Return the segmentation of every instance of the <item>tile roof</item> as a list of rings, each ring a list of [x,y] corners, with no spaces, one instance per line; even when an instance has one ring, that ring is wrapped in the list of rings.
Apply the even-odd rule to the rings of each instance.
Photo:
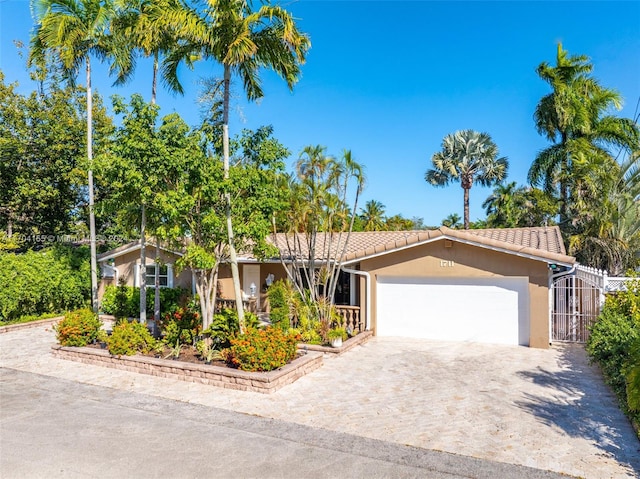
[[[345,250],[344,247],[347,237],[346,233],[318,234],[316,248],[317,256],[316,260],[320,261],[328,257],[337,257],[344,252],[344,262],[353,263],[377,255],[391,253],[397,250],[441,239],[451,239],[513,254],[531,257],[542,261],[575,264],[575,258],[567,256],[559,228],[555,226],[551,227],[512,228],[457,230],[444,227],[433,230],[353,232],[349,235],[349,240]],[[279,248],[285,258],[289,253],[287,239],[292,246],[293,236],[281,233],[268,239]],[[133,242],[97,256],[100,261],[123,254],[140,246],[138,242]],[[303,260],[308,257],[308,247],[305,234],[297,235],[301,243],[295,251],[297,258]],[[250,254],[240,254],[239,260],[244,262],[257,260]]]
[[[573,264],[576,258],[567,256],[559,228],[555,227],[546,227],[495,229],[455,230],[444,227],[434,230],[398,231],[357,232],[351,233],[347,247],[344,253],[346,262],[351,263],[376,255],[388,253],[415,245],[446,238],[474,244],[515,254],[529,256],[545,261]],[[347,234],[318,234],[316,252],[319,260],[328,256],[327,252],[331,251],[331,256],[337,256],[342,252]],[[280,233],[270,239],[286,256],[289,251],[287,247],[287,237],[292,243],[292,236]],[[308,248],[305,235],[299,235],[302,243],[297,254],[300,259],[308,256]]]

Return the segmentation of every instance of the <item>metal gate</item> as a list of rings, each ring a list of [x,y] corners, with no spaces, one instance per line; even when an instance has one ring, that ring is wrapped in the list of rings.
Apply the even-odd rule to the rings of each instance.
[[[590,281],[578,273],[561,277],[554,280],[551,291],[553,303],[552,308],[552,341],[586,342],[589,336],[589,328],[596,320],[600,313],[603,302],[603,291],[596,281]]]

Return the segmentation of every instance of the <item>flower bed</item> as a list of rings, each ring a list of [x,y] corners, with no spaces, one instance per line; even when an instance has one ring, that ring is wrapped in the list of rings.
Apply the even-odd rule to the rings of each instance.
[[[306,374],[322,366],[322,355],[318,352],[306,352],[301,356],[277,370],[266,372],[248,372],[226,367],[191,363],[166,359],[153,358],[140,355],[130,356],[113,356],[106,350],[92,348],[66,347],[55,345],[52,349],[52,354],[56,357],[69,360],[161,377],[165,377],[226,388],[264,393],[274,392],[284,386],[292,383]]]
[[[336,355],[340,355],[369,340],[373,335],[373,331],[364,331],[354,336],[343,342],[342,346],[335,348],[330,346],[316,345],[304,343],[298,343],[298,350],[319,352]]]

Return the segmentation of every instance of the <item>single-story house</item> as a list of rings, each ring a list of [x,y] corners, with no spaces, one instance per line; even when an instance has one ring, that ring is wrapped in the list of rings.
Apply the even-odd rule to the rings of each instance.
[[[574,265],[576,259],[567,255],[559,229],[555,226],[505,229],[454,230],[444,227],[434,230],[362,232],[351,233],[334,302],[361,328],[372,329],[376,335],[521,345],[546,349],[551,341],[550,328],[551,309],[550,288],[553,275]],[[287,277],[285,267],[293,267],[277,258],[261,262],[250,256],[240,256],[239,265],[243,294],[254,297],[258,311],[266,308],[266,281]],[[140,243],[131,243],[98,256],[103,276],[101,288],[122,278],[126,284],[137,285]],[[161,250],[161,265],[158,269],[155,262],[155,247],[150,244],[147,250],[148,285],[154,284],[152,273],[159,272],[162,287],[193,287],[193,279],[189,270],[176,274],[174,265],[181,252]],[[233,289],[228,268],[220,268],[221,297],[233,299]],[[286,258],[288,254],[285,234],[278,234],[272,240]]]

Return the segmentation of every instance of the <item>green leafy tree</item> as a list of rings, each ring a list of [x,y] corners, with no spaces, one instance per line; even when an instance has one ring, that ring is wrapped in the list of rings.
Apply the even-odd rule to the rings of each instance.
[[[96,232],[94,204],[93,157],[93,115],[91,76],[91,55],[103,60],[111,55],[117,65],[124,57],[121,51],[108,35],[110,22],[115,14],[114,4],[109,0],[33,0],[33,9],[37,23],[32,37],[30,63],[44,65],[49,58],[62,67],[67,77],[73,81],[80,67],[84,62],[86,77],[86,108],[88,176],[89,218],[91,261],[92,304],[95,312],[98,308],[97,289]]]
[[[165,188],[173,180],[172,175],[176,173],[171,168],[171,160],[165,143],[156,126],[158,106],[145,103],[140,95],[134,93],[128,106],[121,97],[114,97],[114,113],[124,115],[121,127],[117,130],[110,152],[102,157],[99,162],[101,173],[107,178],[113,189],[111,197],[108,202],[112,209],[123,211],[125,220],[133,230],[136,224],[140,226],[141,259],[140,276],[140,322],[146,323],[146,255],[143,246],[146,241],[146,234],[148,210],[150,208],[152,225],[161,221],[162,215],[156,205],[156,195],[158,191]]]
[[[35,235],[46,236],[49,243],[53,236],[81,234],[76,225],[82,219],[86,204],[85,191],[86,178],[83,174],[85,150],[83,138],[84,124],[84,109],[81,92],[50,80],[37,91],[25,96],[16,92],[17,84],[5,85],[4,76],[0,71],[0,149],[3,158],[0,164],[0,226],[9,240],[16,233],[30,238]],[[94,121],[95,128],[103,134],[109,134],[112,128],[111,121],[101,104],[100,99],[96,98]],[[29,240],[20,245],[25,248],[43,247],[44,243]],[[100,149],[102,145],[97,143],[96,148]]]
[[[478,183],[483,186],[490,186],[498,183],[506,177],[508,166],[508,160],[504,157],[499,157],[498,148],[487,133],[481,133],[471,130],[463,130],[446,136],[443,141],[441,151],[435,153],[432,158],[433,168],[428,170],[425,175],[426,182],[434,186],[445,186],[457,180],[464,191],[464,228],[469,230],[469,192],[474,183]]]
[[[283,196],[277,188],[278,176],[284,169],[283,158],[289,155],[287,150],[271,136],[271,127],[265,127],[255,132],[247,131],[233,143],[239,148],[233,153],[237,164],[230,172],[229,178],[225,178],[223,164],[211,149],[203,148],[207,137],[200,131],[191,131],[182,122],[171,127],[173,146],[170,152],[170,158],[179,173],[176,182],[156,195],[161,209],[168,219],[159,229],[160,234],[173,242],[176,247],[183,248],[187,237],[186,252],[177,264],[181,268],[190,268],[195,274],[204,330],[212,323],[214,313],[219,266],[229,262],[229,252],[225,217],[227,205],[227,193],[232,197],[232,216],[237,226],[235,231],[237,244],[242,251],[250,252],[259,258],[272,257],[278,253],[266,240],[271,228],[271,218],[276,211],[284,207]]]
[[[442,220],[442,225],[453,229],[459,229],[462,225],[462,218],[456,213],[452,213]]]
[[[569,248],[571,253],[576,255],[579,261],[607,271],[612,275],[622,275],[627,269],[635,269],[640,261],[640,154],[636,151],[620,164],[613,164],[606,177],[600,183],[597,196],[590,198],[581,205],[581,216],[574,221],[576,226],[569,240]]]
[[[547,193],[556,193],[560,200],[560,226],[566,233],[570,228],[570,218],[577,218],[581,215],[580,207],[583,195],[596,192],[602,181],[606,181],[610,169],[614,167],[615,162],[610,149],[614,147],[631,151],[637,148],[639,135],[637,127],[631,119],[617,118],[607,113],[611,110],[621,108],[622,100],[619,94],[613,90],[602,87],[591,75],[593,67],[585,55],[571,56],[558,43],[556,65],[552,66],[545,62],[541,63],[537,70],[538,76],[552,87],[552,92],[542,98],[536,108],[534,116],[537,131],[553,143],[538,154],[529,171],[529,180],[533,186],[543,185]]]
[[[400,214],[395,215],[385,218],[384,229],[390,231],[405,231],[417,229],[415,222],[411,219],[406,218]]]
[[[540,189],[522,186],[518,187],[515,181],[507,184],[500,184],[495,187],[492,193],[485,201],[482,206],[486,209],[488,227],[497,228],[531,227],[555,224],[555,218],[557,214],[557,200]]]
[[[224,178],[230,177],[229,125],[229,109],[231,81],[234,75],[240,77],[248,99],[252,101],[263,97],[259,76],[260,69],[271,69],[285,80],[290,90],[297,81],[310,44],[308,37],[299,31],[291,14],[281,7],[265,3],[255,12],[250,2],[243,0],[208,1],[197,4],[193,9],[169,8],[166,13],[167,23],[177,30],[178,35],[187,39],[193,48],[203,59],[215,61],[223,66],[222,90],[223,98],[222,111],[223,117],[222,126]],[[237,262],[236,243],[233,229],[231,195],[227,194],[228,207],[225,213],[228,236],[228,248],[238,315],[242,331],[244,327],[244,315]],[[177,68],[179,62],[173,62],[173,68]]]
[[[366,203],[364,208],[361,209],[360,217],[364,231],[377,231],[385,229],[385,206],[380,202],[375,200],[371,200]]]

